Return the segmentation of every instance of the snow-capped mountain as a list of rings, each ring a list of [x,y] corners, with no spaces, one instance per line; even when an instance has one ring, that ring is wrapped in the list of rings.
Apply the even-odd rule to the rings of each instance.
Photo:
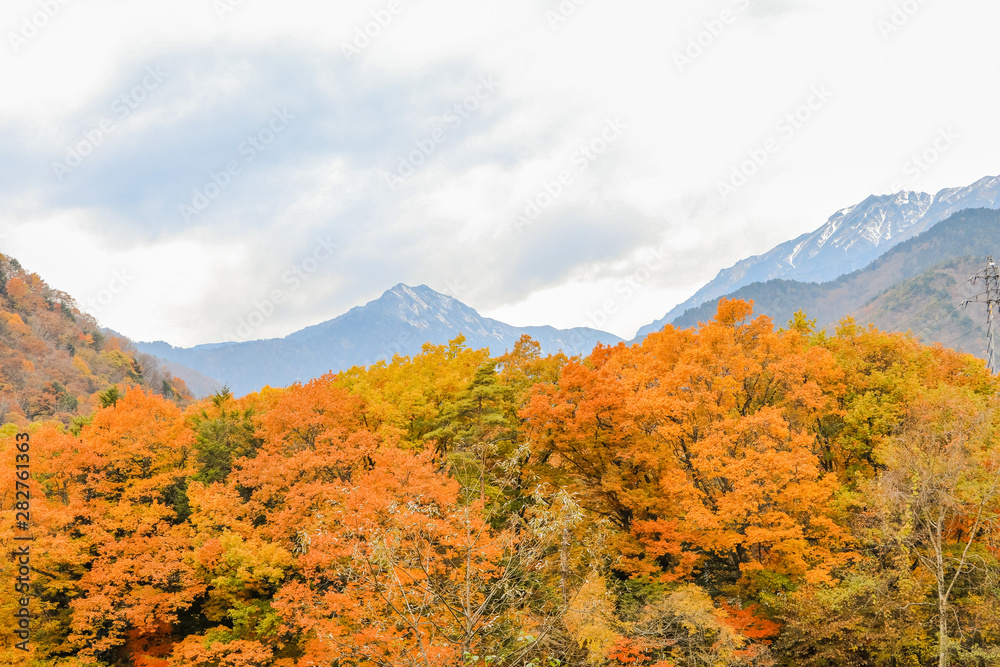
[[[257,390],[266,385],[283,386],[299,381],[307,381],[329,371],[339,371],[358,365],[368,365],[393,356],[418,354],[425,342],[444,344],[462,334],[471,348],[489,348],[492,354],[499,355],[512,348],[522,334],[527,334],[540,343],[544,355],[561,351],[569,355],[589,354],[598,343],[615,344],[622,340],[615,335],[587,328],[560,330],[549,326],[516,327],[482,316],[472,308],[449,296],[439,293],[424,285],[417,287],[398,284],[377,299],[326,322],[305,328],[284,338],[197,346],[192,348],[175,348],[164,342],[135,344],[139,350],[194,369],[226,384],[238,395]]]
[[[958,211],[973,208],[1000,209],[1000,176],[982,178],[968,187],[943,189],[934,196],[926,193],[905,191],[888,195],[874,195],[855,205],[838,211],[823,225],[813,232],[784,243],[764,254],[750,257],[721,272],[689,299],[672,309],[661,319],[639,330],[637,340],[673,321],[686,311],[750,284],[779,278],[804,282],[825,282],[866,266],[896,245],[925,231]]]

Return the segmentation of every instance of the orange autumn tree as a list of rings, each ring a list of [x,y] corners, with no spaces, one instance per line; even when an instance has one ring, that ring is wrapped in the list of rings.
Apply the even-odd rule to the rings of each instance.
[[[509,597],[523,577],[523,550],[516,532],[490,526],[481,505],[464,501],[457,481],[448,476],[434,453],[400,446],[400,430],[383,423],[373,425],[363,399],[339,387],[332,375],[276,392],[259,402],[255,419],[262,445],[251,456],[235,459],[226,480],[189,485],[196,566],[207,591],[200,611],[209,626],[176,646],[170,665],[283,665],[339,662],[343,665],[458,665],[483,647],[517,649],[518,617],[512,612],[522,597]]]
[[[824,388],[838,376],[832,356],[797,330],[776,331],[766,316],[751,320],[750,304],[721,300],[717,317],[696,331],[667,328],[634,347],[599,348],[583,362],[569,362],[556,385],[540,385],[523,413],[530,423],[529,435],[548,479],[577,490],[594,513],[608,517],[620,528],[621,557],[614,567],[632,576],[673,583],[699,575],[699,582],[739,604],[751,602],[757,593],[776,591],[795,582],[830,582],[834,570],[849,558],[849,535],[835,520],[832,503],[839,481],[821,468],[811,424],[831,406]]]
[[[75,473],[92,520],[77,523],[83,544],[98,554],[81,580],[82,597],[71,604],[74,614],[70,640],[82,643],[81,656],[116,649],[124,636],[136,640],[161,634],[169,635],[172,627],[202,589],[188,561],[190,546],[185,519],[184,481],[192,472],[192,435],[185,429],[180,409],[163,398],[132,389],[112,408],[97,412],[91,425],[81,432],[81,450],[70,467]]]
[[[309,637],[305,648],[310,659],[362,665],[469,665],[472,656],[516,652],[520,620],[516,611],[521,596],[515,595],[521,578],[519,537],[511,531],[494,530],[484,521],[480,504],[461,506],[456,482],[436,473],[428,454],[417,455],[397,449],[375,453],[373,467],[358,474],[358,484],[329,499],[323,518],[309,522],[298,563],[303,569],[304,581],[290,583],[277,594],[275,604],[295,627]]]
[[[33,589],[38,604],[36,657],[69,665],[114,662],[169,653],[173,628],[201,590],[187,561],[190,550],[182,489],[185,477],[190,474],[190,433],[186,431],[179,408],[161,397],[133,388],[112,407],[99,410],[77,438],[61,431],[61,426],[50,424],[38,427],[33,434],[32,524],[35,531]]]
[[[174,651],[171,665],[204,665],[225,664],[267,665],[295,659],[302,654],[301,641],[290,640],[274,605],[275,594],[292,578],[300,575],[293,555],[308,532],[310,518],[321,512],[325,496],[351,479],[378,445],[378,438],[365,429],[359,418],[359,400],[332,386],[329,376],[305,385],[263,392],[237,401],[226,395],[214,397],[212,406],[191,417],[205,443],[201,450],[224,464],[204,469],[188,486],[196,570],[207,589],[198,609],[199,625]],[[251,436],[242,425],[249,418],[255,432]]]

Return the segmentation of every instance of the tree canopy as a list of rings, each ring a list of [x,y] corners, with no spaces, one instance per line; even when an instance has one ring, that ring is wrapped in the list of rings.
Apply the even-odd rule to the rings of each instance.
[[[16,432],[31,432],[32,638],[28,655],[5,633],[0,658],[8,664],[111,667],[502,666],[971,665],[994,664],[1000,639],[998,383],[980,359],[845,321],[833,333],[819,332],[803,313],[780,329],[744,302],[723,300],[714,319],[690,330],[668,326],[639,344],[597,348],[587,357],[544,356],[527,336],[502,356],[467,348],[461,338],[410,356],[237,398],[228,391],[182,403],[138,384],[120,383],[86,400],[92,411],[77,423],[39,412],[32,424],[18,412],[0,432],[4,460],[14,461]],[[7,299],[31,299],[30,285],[7,281]],[[16,480],[2,477],[3,510],[12,510]],[[9,619],[19,601],[5,585],[0,610]],[[4,521],[0,538],[12,545],[13,525]],[[29,325],[10,317],[5,336]],[[11,582],[16,564],[4,561],[3,578]]]

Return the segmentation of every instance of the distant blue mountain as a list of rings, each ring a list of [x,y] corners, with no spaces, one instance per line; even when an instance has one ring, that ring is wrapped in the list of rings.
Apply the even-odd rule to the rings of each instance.
[[[310,380],[329,371],[339,371],[358,365],[369,365],[396,355],[418,355],[424,343],[443,344],[462,334],[471,348],[488,348],[495,356],[510,350],[524,333],[541,343],[543,354],[563,352],[570,356],[589,354],[598,343],[615,344],[623,340],[612,334],[588,328],[561,330],[549,326],[516,327],[482,316],[472,308],[451,297],[439,293],[424,285],[417,287],[398,284],[377,299],[326,322],[305,328],[284,338],[196,346],[192,348],[175,348],[164,342],[136,343],[138,350],[190,368],[226,384],[238,395],[258,390],[264,386],[282,386]]]

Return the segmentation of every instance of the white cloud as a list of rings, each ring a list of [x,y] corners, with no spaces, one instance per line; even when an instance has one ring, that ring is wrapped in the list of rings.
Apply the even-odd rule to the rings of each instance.
[[[107,274],[131,266],[144,275],[102,313],[102,321],[130,335],[186,344],[219,340],[263,293],[288,287],[281,276],[313,248],[318,234],[330,234],[342,244],[341,254],[295,291],[260,330],[278,336],[360,305],[400,281],[454,291],[484,313],[519,324],[580,325],[609,299],[620,301],[603,325],[624,338],[667,311],[726,266],[818,226],[836,210],[885,189],[942,126],[954,126],[961,136],[948,153],[905,185],[930,191],[971,182],[998,169],[994,38],[1000,7],[984,0],[924,4],[887,36],[878,22],[892,18],[897,1],[789,2],[758,0],[720,32],[717,19],[745,1],[589,0],[553,28],[545,12],[560,3],[537,1],[399,0],[400,10],[387,19],[388,0],[342,3],[242,0],[221,17],[210,0],[176,0],[170,3],[68,2],[30,38],[20,35],[39,10],[38,0],[10,0],[0,11],[0,132],[0,204],[5,248],[56,287],[82,298],[106,288]],[[266,125],[273,105],[288,104],[298,118],[204,213],[184,225],[176,208],[239,151],[240,142]],[[170,76],[61,184],[50,166],[78,142],[157,64]],[[735,195],[722,199],[716,188],[820,84],[835,95]],[[622,137],[565,188],[525,234],[512,233],[513,218],[572,162],[579,146],[599,136],[606,119],[620,117],[629,125]],[[385,175],[442,126],[447,135],[396,191],[386,186]],[[662,247],[668,262],[625,300],[620,286],[643,266],[642,254]],[[490,75],[500,83],[457,128],[443,119]],[[372,35],[359,57],[347,60],[341,47],[367,28]],[[675,57],[694,38],[703,51],[680,72]],[[25,40],[15,51],[10,34]]]

